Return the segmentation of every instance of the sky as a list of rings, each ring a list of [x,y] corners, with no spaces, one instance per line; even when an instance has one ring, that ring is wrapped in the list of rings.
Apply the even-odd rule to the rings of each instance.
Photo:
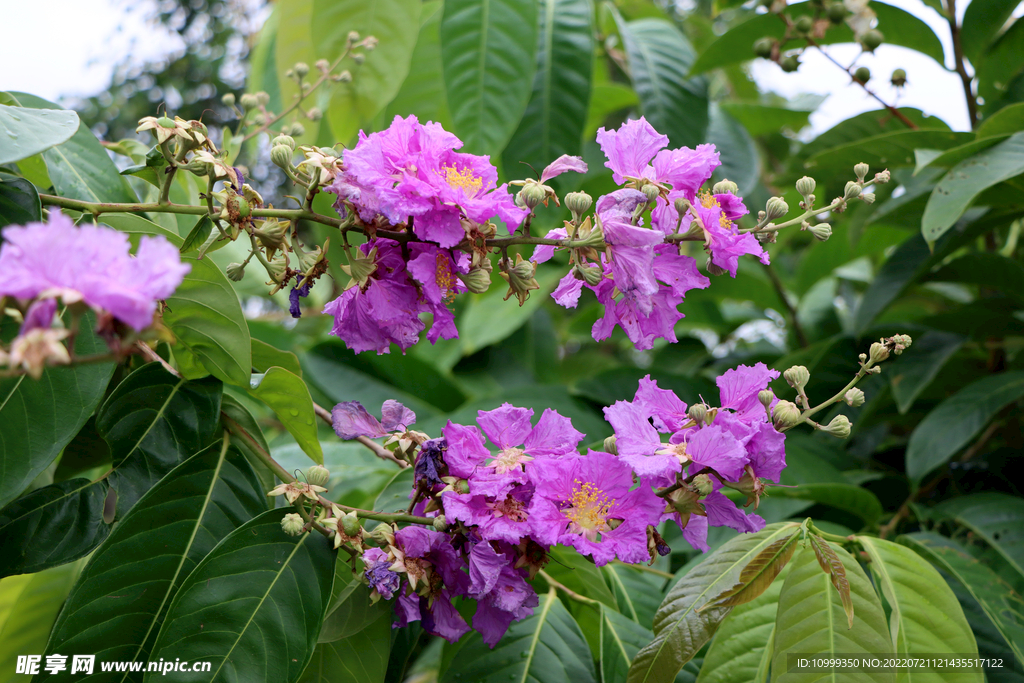
[[[145,20],[149,1],[105,0],[0,0],[0,64],[8,65],[0,73],[0,90],[30,91],[48,99],[96,94],[109,84],[114,65],[126,54],[135,62],[154,61],[181,46],[178,38]],[[928,114],[937,115],[956,130],[969,130],[968,116],[959,77],[927,57],[907,49],[884,44],[873,54],[864,54],[856,63],[870,68],[874,78],[869,84],[887,103],[919,108]],[[822,55],[809,49],[798,72],[786,74],[774,63],[757,59],[751,64],[752,73],[762,89],[786,96],[809,92],[829,96],[811,119],[811,127],[802,137],[811,137],[856,113],[878,108],[879,104]],[[887,0],[931,24],[949,53],[948,28],[938,14],[919,0]],[[851,63],[861,50],[855,45],[826,46],[830,55],[845,65]],[[900,91],[888,84],[889,76],[896,67],[906,70],[909,83]],[[967,3],[958,3],[961,14]]]

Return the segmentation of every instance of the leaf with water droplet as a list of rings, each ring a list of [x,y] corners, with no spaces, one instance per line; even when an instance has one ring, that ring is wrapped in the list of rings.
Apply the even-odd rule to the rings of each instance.
[[[313,403],[308,388],[302,379],[293,373],[283,368],[274,366],[267,369],[258,385],[248,392],[272,408],[282,423],[305,453],[318,464],[323,464],[323,454],[317,433]]]
[[[0,138],[0,165],[22,160],[66,141],[75,133],[79,126],[79,118],[76,112],[67,110],[32,109],[9,106],[0,104],[0,128],[5,134],[4,138]]]

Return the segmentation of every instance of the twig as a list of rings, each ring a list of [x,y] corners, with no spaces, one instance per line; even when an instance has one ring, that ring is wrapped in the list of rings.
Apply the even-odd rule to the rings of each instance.
[[[396,457],[393,453],[368,437],[364,436],[359,436],[355,440],[370,450],[379,458],[393,462],[403,468],[409,467],[409,463]],[[333,426],[333,419],[331,414],[327,409],[314,402],[313,404],[316,415],[327,424]]]
[[[978,111],[977,100],[973,93],[972,78],[967,72],[963,52],[960,27],[957,23],[956,14],[956,0],[947,0],[947,19],[950,29],[956,71],[960,77],[966,100],[972,129],[977,128],[978,118]]]
[[[768,264],[764,264],[764,268],[768,275],[779,298],[788,311],[799,345],[803,348],[809,347],[809,340],[798,319],[797,310],[788,297],[782,282],[772,266]]]
[[[553,588],[564,593],[568,597],[584,604],[597,605],[601,604],[599,601],[586,597],[574,591],[556,580],[543,570],[541,570],[537,573]]]
[[[613,564],[620,565],[631,569],[640,572],[653,574],[663,578],[670,579],[675,578],[674,574],[660,570],[641,564],[631,564],[623,562],[619,560],[613,560]]]

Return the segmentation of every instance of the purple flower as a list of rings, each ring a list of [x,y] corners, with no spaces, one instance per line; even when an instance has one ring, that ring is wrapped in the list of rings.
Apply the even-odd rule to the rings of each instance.
[[[447,304],[451,302],[457,294],[468,291],[457,275],[469,273],[470,255],[460,252],[457,256],[450,251],[425,243],[411,243],[410,248],[412,256],[408,265],[409,276],[420,286],[421,300],[433,316],[433,322],[427,338],[433,344],[439,339],[450,339],[458,337],[454,316]]]
[[[602,127],[597,132],[596,139],[608,160],[604,165],[612,170],[615,183],[621,185],[629,178],[639,179],[644,178],[653,179],[653,170],[649,164],[659,151],[666,147],[669,141],[668,136],[659,133],[642,116],[640,119],[627,121],[617,130],[609,131]]]
[[[714,491],[701,500],[707,516],[691,515],[686,526],[682,529],[684,539],[696,549],[706,553],[710,548],[707,542],[709,526],[728,527],[742,533],[749,533],[759,531],[764,528],[766,521],[758,515],[746,513],[720,492]],[[679,513],[666,513],[665,518],[673,518],[679,524]]]
[[[567,155],[563,154],[547,166],[542,172],[540,182],[545,183],[549,180],[565,172],[587,173],[588,167],[581,157]]]
[[[463,494],[447,490],[442,496],[446,518],[450,521],[460,521],[470,527],[475,526],[480,537],[485,541],[503,541],[516,544],[530,533],[528,509],[533,495],[533,486],[509,482],[507,490],[495,495],[486,495],[472,492]]]
[[[634,490],[632,468],[624,461],[608,453],[590,451],[586,457],[576,455],[559,458],[539,458],[529,465],[530,478],[536,488],[529,512],[533,539],[544,545],[569,544],[582,554],[591,556],[597,565],[603,565],[615,558],[632,563],[649,561],[646,527],[659,522],[665,503],[644,482]]]
[[[779,372],[769,368],[761,361],[752,366],[741,365],[727,371],[715,380],[720,392],[721,406],[737,412],[742,418],[757,417],[767,419],[767,413],[758,400],[758,393],[762,390],[766,389],[769,383],[780,376]]]
[[[605,417],[614,429],[616,438],[616,449],[621,460],[629,465],[640,476],[652,478],[652,484],[664,486],[674,483],[676,474],[682,470],[682,461],[677,457],[667,452],[660,436],[649,420],[652,414],[649,407],[637,400],[633,402],[619,401],[604,409]]]
[[[654,246],[663,242],[665,238],[661,233],[633,225],[632,214],[636,208],[647,203],[646,197],[639,190],[621,189],[600,198],[597,203],[597,214],[601,220],[605,241],[608,246],[608,259],[613,279],[619,291],[627,295],[633,294],[637,298],[640,308],[645,315],[650,313],[651,296],[657,293],[659,288],[653,273]]]
[[[5,228],[3,232],[4,243],[0,248],[0,296],[7,295],[22,299],[61,297],[66,304],[83,301],[94,309],[106,311],[138,332],[151,324],[159,300],[170,297],[191,268],[182,263],[177,249],[162,237],[144,236],[133,259],[127,235],[106,227],[88,225],[78,228],[60,212],[52,210],[48,223],[33,223]]]
[[[741,201],[732,194],[722,194],[718,195],[702,194],[693,206],[703,225],[706,246],[710,251],[713,264],[728,271],[732,277],[736,276],[739,257],[747,254],[756,256],[765,264],[769,264],[769,256],[752,233],[741,233],[732,222],[748,212]]]
[[[470,585],[468,595],[479,602],[473,618],[473,627],[481,634],[483,641],[492,648],[498,643],[512,622],[530,616],[539,602],[537,595],[525,578],[522,572],[513,568],[509,554],[496,552],[492,545],[486,542],[476,543],[470,553],[469,564]]]
[[[22,325],[20,327],[18,335],[22,336],[31,331],[37,329],[41,329],[46,330],[51,328],[57,307],[57,303],[55,299],[49,298],[34,302],[29,308],[24,317]]]
[[[423,480],[429,488],[444,484],[441,479],[444,464],[443,454],[447,447],[446,441],[443,437],[426,441],[422,444],[417,457],[414,469],[414,483],[418,484]]]
[[[452,604],[452,599],[465,595],[469,586],[469,578],[465,571],[466,565],[446,534],[416,526],[408,526],[397,531],[392,549],[395,561],[389,569],[406,574],[408,581],[408,591],[400,596],[396,606],[396,626],[400,627],[421,619],[425,630],[454,642],[471,629]]]
[[[370,587],[386,600],[390,600],[400,587],[400,578],[399,574],[389,569],[391,562],[386,553],[378,548],[370,548],[364,552],[362,557],[365,567],[364,576],[369,583]]]
[[[332,419],[334,430],[341,439],[350,440],[363,436],[371,438],[383,437],[394,431],[404,431],[416,421],[415,413],[393,399],[384,401],[382,408],[382,420],[378,420],[367,412],[360,402],[356,401],[338,403],[332,410]]]
[[[308,296],[313,283],[311,279],[301,286],[297,286],[302,277],[297,275],[296,278],[296,286],[292,287],[289,293],[289,299],[290,305],[289,310],[292,317],[297,319],[301,317],[300,297],[304,298]]]
[[[706,467],[713,469],[729,481],[737,481],[742,475],[747,462],[747,454],[743,444],[729,432],[716,423],[691,432],[686,442],[686,454],[691,459],[690,472],[695,473]]]

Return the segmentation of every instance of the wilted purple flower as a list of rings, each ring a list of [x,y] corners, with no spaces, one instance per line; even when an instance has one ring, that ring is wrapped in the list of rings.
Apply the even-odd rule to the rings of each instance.
[[[360,402],[356,401],[338,403],[332,410],[332,420],[334,429],[340,438],[350,440],[363,436],[371,438],[383,437],[394,431],[404,431],[416,421],[415,413],[397,401],[390,399],[382,404],[382,420],[378,420],[367,412]]]
[[[389,601],[398,590],[400,585],[400,578],[399,574],[389,569],[391,562],[386,553],[378,548],[370,548],[364,552],[362,557],[365,567],[364,575],[372,589],[385,599]]]
[[[572,455],[561,458],[539,458],[529,465],[530,478],[536,488],[529,512],[533,539],[544,545],[571,545],[582,554],[591,556],[597,565],[603,565],[616,558],[628,563],[649,561],[646,526],[658,523],[665,504],[645,483],[633,490],[633,469],[624,461],[608,453],[590,451],[587,456]]]
[[[308,296],[313,283],[311,279],[301,286],[297,286],[302,277],[296,275],[296,286],[292,287],[289,293],[289,298],[290,306],[289,310],[292,317],[297,319],[301,317],[300,297],[304,298]]]
[[[444,465],[443,456],[448,444],[444,438],[439,438],[426,441],[422,444],[417,457],[414,469],[414,483],[418,484],[422,481],[426,481],[426,486],[430,488],[443,484],[441,478]]]
[[[396,626],[406,626],[409,622],[420,620],[425,630],[454,642],[471,629],[452,604],[452,599],[466,594],[469,584],[469,576],[463,571],[466,565],[446,534],[410,525],[397,531],[392,552],[396,559],[389,569],[406,574],[408,581],[408,591],[400,596],[396,608]]]
[[[469,564],[470,587],[469,596],[477,600],[478,606],[473,618],[473,627],[481,634],[482,640],[492,648],[498,643],[512,622],[530,616],[539,600],[532,586],[526,581],[522,571],[513,568],[511,559],[507,554],[497,552],[489,542],[476,543],[470,553]]]
[[[80,228],[58,211],[52,211],[48,223],[33,223],[5,228],[3,232],[4,243],[0,248],[0,296],[7,295],[22,299],[61,297],[66,304],[82,301],[97,310],[104,310],[139,332],[151,323],[159,300],[171,296],[191,267],[182,263],[177,249],[161,236],[142,238],[134,259],[130,254],[128,235],[106,227],[87,225]]]

